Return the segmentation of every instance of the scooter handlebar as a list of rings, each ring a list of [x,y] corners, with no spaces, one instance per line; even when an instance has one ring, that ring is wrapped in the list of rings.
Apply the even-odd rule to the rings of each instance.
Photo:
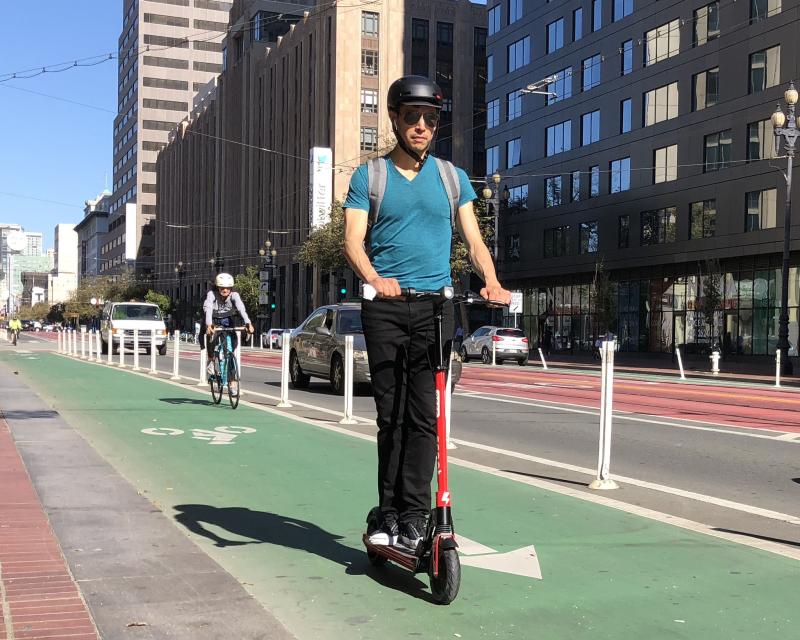
[[[468,304],[484,304],[488,306],[499,307],[504,307],[509,306],[502,302],[483,299],[480,295],[470,291],[456,295],[452,286],[446,286],[437,291],[420,291],[413,288],[400,288],[400,297],[407,298],[437,298],[443,300],[453,300],[456,302]],[[371,301],[377,299],[378,295],[376,290],[372,285],[364,284],[362,297],[366,300]]]

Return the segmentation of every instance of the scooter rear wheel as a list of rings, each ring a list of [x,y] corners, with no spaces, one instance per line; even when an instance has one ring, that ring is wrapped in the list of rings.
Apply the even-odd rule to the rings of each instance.
[[[433,597],[438,604],[450,604],[456,597],[460,588],[461,574],[461,570],[460,561],[456,549],[446,549],[439,552],[438,566],[438,576],[434,576],[432,563],[429,570],[430,584],[431,590]]]

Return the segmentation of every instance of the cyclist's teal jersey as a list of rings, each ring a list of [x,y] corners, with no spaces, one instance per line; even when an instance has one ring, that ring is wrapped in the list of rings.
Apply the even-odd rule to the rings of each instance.
[[[449,200],[433,157],[429,157],[416,177],[410,181],[398,171],[389,157],[387,157],[387,184],[380,210],[370,236],[369,259],[380,277],[396,278],[401,286],[424,290],[436,290],[451,283],[450,270],[450,251],[452,235]],[[367,165],[358,166],[351,179],[350,186],[344,207],[370,211]],[[465,172],[457,168],[461,193],[459,207],[475,199],[476,195]]]

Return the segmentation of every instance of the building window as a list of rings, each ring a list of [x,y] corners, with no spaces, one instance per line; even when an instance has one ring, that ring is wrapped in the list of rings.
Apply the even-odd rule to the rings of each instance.
[[[587,91],[599,85],[600,83],[601,59],[600,53],[589,58],[583,60],[582,67],[583,74],[582,77],[582,90]]]
[[[775,157],[774,140],[774,131],[771,119],[765,120],[748,124],[748,139],[747,160],[752,161],[761,160]]]
[[[590,222],[585,222],[580,224],[580,244],[579,251],[581,254],[594,253],[598,251],[598,246],[599,242],[598,235],[598,226],[597,221],[592,221]]]
[[[618,217],[618,249],[624,249],[629,248],[630,217],[629,215],[622,215]]]
[[[487,82],[492,82],[494,79],[494,56],[490,54],[487,58]]]
[[[622,43],[620,50],[621,54],[621,75],[626,75],[632,72],[633,68],[633,43],[631,39]]]
[[[749,93],[761,92],[767,88],[774,86],[780,83],[780,45],[768,49],[754,53],[750,55]]]
[[[525,66],[530,63],[530,36],[526,36],[508,46],[508,72],[510,73]]]
[[[547,85],[548,94],[546,97],[547,104],[550,105],[567,98],[571,98],[572,84],[572,68],[569,67],[554,74],[555,81]]]
[[[522,18],[523,4],[522,0],[508,0],[508,24],[511,24]]]
[[[692,111],[698,111],[716,105],[719,100],[719,68],[717,67],[697,74],[693,76],[693,84]]]
[[[719,2],[714,2],[694,11],[694,21],[693,46],[700,46],[705,44],[709,41],[718,38],[720,33],[719,22]]]
[[[528,184],[524,185],[516,186],[509,189],[509,196],[507,204],[508,210],[512,213],[520,213],[528,210]]]
[[[766,189],[768,190],[755,191],[746,193],[746,210],[745,231],[756,231],[776,227],[776,189]]]
[[[600,111],[597,110],[586,114],[583,114],[581,124],[581,142],[582,146],[585,146],[600,140]]]
[[[706,200],[706,201],[691,203],[690,208],[690,239],[699,239],[713,237],[715,234],[716,200]]]
[[[362,74],[369,76],[378,76],[378,51],[372,50],[362,50],[361,58],[362,66]]]
[[[564,46],[564,19],[561,18],[547,25],[547,53],[549,54],[554,52]]]
[[[493,35],[500,31],[500,16],[501,6],[497,5],[488,10],[488,35]]]
[[[644,61],[646,67],[678,54],[680,49],[680,20],[677,19],[649,31],[645,35],[645,56]]]
[[[377,128],[373,127],[361,127],[360,133],[361,137],[360,147],[361,151],[370,152],[377,150],[378,138]]]
[[[781,12],[781,0],[751,0],[750,7],[750,23],[756,23],[765,20],[769,17],[777,14]]]
[[[498,126],[500,121],[500,102],[498,98],[487,103],[487,128],[492,128]]]
[[[678,83],[676,82],[665,86],[649,91],[644,94],[644,126],[649,126],[678,116]]]
[[[611,169],[610,174],[610,193],[617,193],[629,190],[631,181],[631,174],[630,157],[624,158],[612,161],[610,165]]]
[[[571,174],[571,201],[576,202],[580,201],[581,197],[581,171],[573,171]]]
[[[546,156],[552,156],[567,151],[571,150],[571,121],[569,120],[546,128]]]
[[[429,70],[429,21],[422,19],[412,18],[412,31],[411,54],[412,74],[428,76]]]
[[[486,149],[486,175],[492,175],[499,170],[499,146],[493,146]]]
[[[453,42],[454,27],[453,23],[447,22],[437,22],[437,45],[442,46],[448,46],[452,48]]]
[[[632,125],[632,102],[630,98],[628,98],[621,101],[620,106],[620,133],[623,134],[631,131]]]
[[[379,33],[379,13],[363,11],[362,14],[361,26],[362,32],[362,36],[373,37],[378,37]]]
[[[553,176],[545,179],[545,199],[544,204],[545,208],[549,208],[561,205],[562,203],[562,180],[561,176]]]
[[[510,121],[521,116],[522,114],[522,98],[523,94],[521,90],[517,90],[507,94],[507,120]]]
[[[646,246],[676,242],[676,236],[677,216],[675,207],[668,207],[650,211],[645,211],[641,213],[641,245]]]
[[[515,138],[507,142],[507,168],[512,168],[521,164],[521,138]]]
[[[592,0],[592,32],[595,32],[601,29],[602,25],[602,0]]]
[[[544,230],[544,257],[549,258],[567,256],[571,254],[571,240],[570,242],[571,229],[569,225]]]
[[[577,41],[581,39],[583,35],[583,8],[579,8],[573,11],[573,41]]]
[[[590,167],[590,187],[589,196],[590,198],[599,196],[600,192],[600,169],[598,165]]]
[[[369,89],[361,89],[361,112],[375,114],[378,110],[378,94],[377,90]]]
[[[677,180],[677,145],[660,148],[654,151],[654,184]]]
[[[704,171],[707,172],[728,168],[730,164],[731,156],[732,135],[730,129],[705,136],[704,167]]]
[[[618,21],[632,14],[633,10],[633,0],[614,0],[613,19],[614,22]]]

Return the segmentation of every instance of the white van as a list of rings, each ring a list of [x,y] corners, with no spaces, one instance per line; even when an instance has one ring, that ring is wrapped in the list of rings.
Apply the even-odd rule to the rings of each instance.
[[[123,333],[125,347],[132,348],[134,344],[134,329],[139,329],[139,347],[149,354],[151,349],[151,332],[155,332],[155,340],[159,355],[165,355],[167,350],[167,331],[159,308],[156,304],[141,302],[114,302],[108,301],[104,306],[101,319],[101,327],[102,353],[108,353],[108,336],[110,331],[113,338],[112,353],[118,352],[119,342],[119,336]]]

